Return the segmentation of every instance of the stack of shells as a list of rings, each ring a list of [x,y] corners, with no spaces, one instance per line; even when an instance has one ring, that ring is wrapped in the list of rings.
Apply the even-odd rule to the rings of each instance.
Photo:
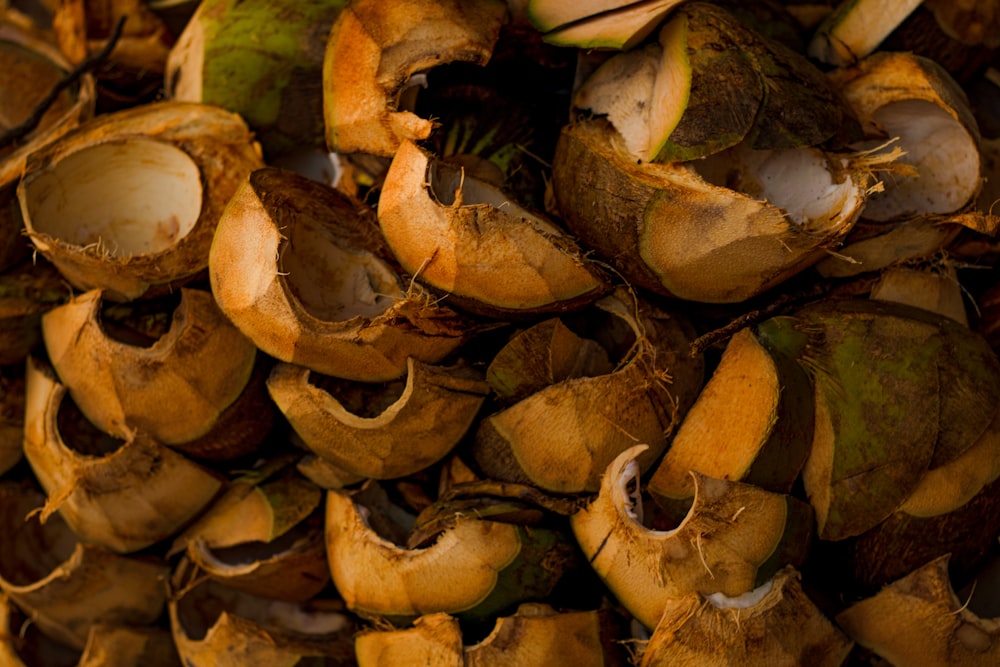
[[[966,229],[983,230],[992,222],[974,203],[980,184],[979,158],[951,196],[912,216],[913,193],[903,192],[905,216],[882,198],[864,233],[849,239],[877,185],[870,152],[809,155],[789,162],[815,178],[821,164],[843,176],[823,183],[836,210],[803,207],[798,221],[771,200],[781,189],[739,193],[714,163],[698,169],[633,160],[617,148],[606,118],[566,126],[553,155],[556,218],[509,200],[476,161],[445,161],[423,146],[433,124],[398,106],[409,77],[445,61],[486,62],[507,33],[529,30],[515,3],[481,0],[473,10],[457,0],[360,0],[308,19],[328,38],[311,71],[328,91],[320,143],[354,157],[339,188],[291,170],[286,137],[233,104],[228,111],[190,91],[190,49],[208,48],[185,32],[165,69],[171,98],[94,115],[95,82],[86,73],[22,150],[0,154],[3,309],[0,445],[0,662],[6,665],[379,665],[627,665],[626,642],[645,639],[644,666],[725,653],[720,664],[843,664],[856,641],[873,648],[890,640],[866,635],[880,610],[856,610],[832,623],[799,582],[815,529],[814,510],[794,485],[804,462],[766,490],[742,474],[691,472],[683,510],[643,507],[639,475],[654,471],[697,400],[724,411],[717,396],[701,399],[707,358],[690,352],[697,332],[691,301],[739,304],[815,266],[824,279],[846,278],[914,257],[932,256]],[[910,56],[885,56],[842,74],[839,86],[861,120],[879,118],[885,79],[904,71],[914,103],[978,151],[976,122],[949,75]],[[965,612],[965,645],[996,656],[999,634]],[[1000,438],[991,438],[986,467],[969,499],[1000,476]],[[951,596],[943,560],[919,575],[938,577],[923,588]],[[597,177],[620,183],[611,200],[591,200]],[[31,41],[29,28],[0,23],[0,40]],[[685,26],[724,19],[692,2]],[[757,155],[739,147],[726,157],[750,173]],[[57,74],[72,67],[48,45],[39,48]],[[209,1],[187,23],[209,35]],[[362,201],[358,183],[377,183],[377,207]],[[636,231],[618,235],[601,230],[628,218]],[[990,505],[988,541],[995,542],[1000,520]],[[762,637],[748,657],[740,636]],[[957,251],[976,252],[976,236]]]

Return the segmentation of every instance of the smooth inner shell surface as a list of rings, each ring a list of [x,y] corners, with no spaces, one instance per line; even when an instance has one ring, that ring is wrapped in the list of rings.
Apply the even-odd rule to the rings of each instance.
[[[109,255],[120,257],[165,251],[194,229],[202,209],[202,183],[198,166],[188,154],[169,143],[146,138],[130,137],[88,147],[71,154],[26,184],[26,200],[34,229],[80,247],[96,245]]]

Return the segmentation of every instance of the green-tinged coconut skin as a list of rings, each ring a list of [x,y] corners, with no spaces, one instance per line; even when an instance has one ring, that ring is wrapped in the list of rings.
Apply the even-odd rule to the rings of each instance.
[[[200,4],[172,51],[168,62],[166,88],[174,99],[212,104],[240,114],[257,133],[257,137],[268,156],[278,155],[298,146],[325,146],[322,110],[322,66],[327,34],[346,0],[322,0],[318,2],[299,2],[295,0],[207,0]]]
[[[792,326],[810,338],[796,356],[812,374],[816,398],[816,421],[813,448],[804,472],[805,489],[817,511],[820,538],[838,540],[864,533],[888,518],[913,490],[926,471],[951,460],[976,443],[992,421],[1000,396],[1000,364],[984,339],[949,318],[904,305],[860,300],[829,300],[795,311]]]

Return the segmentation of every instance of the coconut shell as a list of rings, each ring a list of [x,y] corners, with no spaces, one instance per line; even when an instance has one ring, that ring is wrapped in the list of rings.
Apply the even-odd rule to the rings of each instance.
[[[692,469],[711,477],[746,482],[776,492],[789,493],[808,455],[814,417],[811,380],[792,357],[772,348],[766,334],[743,329],[730,339],[711,378],[683,420],[665,455],[649,481],[649,491],[658,499],[683,499],[693,495],[693,481],[689,474]],[[780,331],[771,331],[770,335],[782,335]]]
[[[140,550],[164,539],[178,531],[211,501],[221,486],[221,480],[214,474],[138,432],[125,441],[104,442],[99,436],[93,443],[89,441],[82,416],[74,422],[81,431],[63,436],[59,410],[68,390],[57,381],[52,370],[33,360],[28,363],[24,450],[26,458],[49,497],[41,513],[43,521],[57,510],[81,540],[101,545],[113,551],[124,553]]]
[[[638,499],[638,466],[635,460],[644,447],[640,445],[624,452],[610,465],[603,479],[600,493],[592,503],[571,517],[571,525],[582,550],[599,576],[626,609],[648,628],[655,628],[668,601],[694,593],[708,594],[719,593],[732,597],[746,593],[771,576],[783,563],[769,562],[773,554],[784,552],[783,543],[787,529],[793,522],[788,497],[771,493],[750,485],[713,479],[695,473],[695,494],[693,504],[687,516],[675,529],[667,531],[650,530],[642,524],[642,509]]]
[[[126,300],[166,290],[196,278],[207,268],[209,247],[223,209],[245,176],[263,162],[246,124],[239,117],[212,106],[180,102],[160,102],[100,116],[33,154],[17,190],[25,226],[34,247],[51,261],[74,287],[83,291],[103,287],[107,299]]]
[[[341,469],[362,477],[384,479],[403,477],[419,471],[438,461],[454,448],[473,424],[487,393],[487,386],[471,369],[437,367],[421,363],[411,358],[407,362],[406,382],[401,395],[376,416],[357,415],[333,394],[309,382],[310,369],[289,364],[278,364],[267,381],[270,394],[305,445],[317,455],[334,463]],[[368,395],[361,386],[355,389],[362,396]]]
[[[399,96],[410,77],[426,69],[449,62],[469,62],[483,65],[489,58],[506,14],[506,5],[498,0],[486,0],[472,4],[458,0],[389,2],[385,0],[367,0],[351,3],[338,15],[329,34],[323,67],[324,109],[327,147],[332,151],[343,153],[361,152],[391,157],[403,139],[419,140],[429,137],[433,123],[399,107]]]
[[[43,334],[49,359],[77,406],[94,425],[106,432],[120,438],[138,428],[168,446],[201,437],[214,426],[221,413],[239,397],[249,381],[256,355],[256,348],[222,313],[209,292],[183,288],[177,309],[172,313],[170,329],[148,348],[132,345],[113,339],[100,323],[101,291],[90,291],[47,313],[43,320]]]
[[[648,469],[666,446],[668,435],[691,403],[703,379],[702,360],[688,355],[689,332],[680,319],[647,305],[632,306],[628,295],[620,291],[594,304],[598,312],[628,331],[634,342],[612,372],[588,377],[573,377],[548,386],[481,420],[473,441],[473,455],[479,468],[490,478],[534,485],[557,494],[596,490],[608,464],[637,441],[650,445],[641,460],[643,469]]]
[[[45,497],[29,485],[8,483],[0,487],[0,506],[4,509],[1,528],[6,546],[0,558],[0,587],[8,598],[19,606],[46,635],[77,650],[83,650],[88,641],[88,634],[97,623],[144,625],[153,623],[163,611],[166,601],[163,584],[168,573],[167,563],[156,559],[125,557],[98,546],[79,542],[67,524],[57,516],[42,524],[37,514]]]
[[[429,155],[410,141],[403,141],[396,152],[380,193],[378,209],[379,225],[395,256],[405,270],[431,288],[451,295],[450,301],[475,312],[496,316],[520,315],[568,310],[594,300],[607,290],[605,279],[572,240],[542,215],[526,210],[489,185],[432,160]],[[495,278],[502,273],[504,280]]]
[[[336,377],[371,382],[390,380],[404,375],[408,356],[431,364],[441,360],[461,344],[471,331],[470,322],[448,309],[431,303],[429,297],[404,291],[403,278],[397,270],[371,216],[363,206],[328,187],[288,171],[268,167],[254,172],[240,187],[220,221],[210,255],[210,276],[213,294],[225,315],[263,351],[278,359]]]
[[[819,154],[804,153],[794,158],[796,171],[830,181],[821,214],[797,224],[779,207],[709,182],[683,164],[637,164],[605,120],[576,122],[563,128],[553,163],[553,187],[558,208],[569,229],[583,242],[605,258],[631,282],[661,294],[705,302],[737,302],[758,294],[799,272],[825,256],[827,249],[840,243],[859,216],[864,193],[857,176],[832,176]]]
[[[668,602],[663,614],[643,652],[640,667],[670,667],[680,665],[711,667],[758,664],[779,667],[797,667],[801,665],[837,667],[845,661],[854,643],[823,615],[802,589],[797,572],[786,568],[755,590],[738,597],[690,595]]]
[[[1000,658],[1000,619],[980,618],[962,604],[953,591],[948,573],[948,557],[943,556],[921,566],[890,584],[876,595],[856,603],[836,616],[837,623],[861,645],[868,648],[894,665],[930,667],[969,667],[996,663]]]
[[[191,574],[190,567],[182,562],[174,576],[168,608],[172,633],[183,664],[188,667],[291,667],[310,657],[329,660],[335,664],[348,662],[353,653],[354,622],[345,614],[337,601],[317,598],[308,603],[294,603],[262,598],[241,593],[210,581],[185,581]]]

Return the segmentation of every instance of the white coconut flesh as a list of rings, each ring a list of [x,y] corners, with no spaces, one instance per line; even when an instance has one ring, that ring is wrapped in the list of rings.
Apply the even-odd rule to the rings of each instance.
[[[294,229],[288,230],[289,237],[280,250],[280,268],[286,283],[307,312],[318,319],[330,322],[348,320],[355,317],[375,318],[404,296],[396,275],[387,264],[367,251],[342,248],[326,229],[308,220],[301,220]]]
[[[668,537],[674,534],[678,528],[668,531],[649,530],[643,523],[643,507],[639,481],[640,469],[639,464],[634,458],[623,467],[617,483],[618,492],[616,503],[635,524],[649,535],[656,536]]]
[[[578,90],[574,99],[575,106],[597,115],[604,115],[621,135],[629,152],[642,161],[653,160],[682,118],[689,99],[691,80],[691,70],[687,55],[686,20],[674,20],[666,25],[660,35],[660,42],[614,56],[597,69]]]
[[[956,211],[972,198],[979,186],[980,160],[976,140],[953,116],[936,104],[922,100],[906,100],[887,104],[874,112],[873,117],[889,137],[899,137],[899,146],[906,153],[899,162],[916,166],[919,177],[889,174],[883,176],[885,192],[872,194],[865,206],[863,216],[871,220],[882,221],[906,215],[939,214]],[[865,147],[884,143],[876,140]]]
[[[722,609],[744,609],[751,608],[759,604],[771,591],[773,587],[773,580],[769,580],[758,587],[741,595],[732,597],[726,595],[722,593],[715,593],[706,596],[706,599],[717,608]]]
[[[716,186],[729,188],[782,209],[790,220],[804,227],[817,230],[837,226],[843,218],[848,217],[861,202],[862,192],[848,177],[836,182],[824,154],[815,149],[808,148],[773,150],[752,150],[741,145],[700,160],[692,161],[686,164],[706,181]]]
[[[197,223],[202,209],[202,183],[198,166],[188,154],[169,143],[146,138],[111,141],[87,147],[69,155],[25,182],[26,206],[32,230],[59,239],[68,244],[88,248],[96,248],[110,256],[121,257],[166,251],[192,231]]]

